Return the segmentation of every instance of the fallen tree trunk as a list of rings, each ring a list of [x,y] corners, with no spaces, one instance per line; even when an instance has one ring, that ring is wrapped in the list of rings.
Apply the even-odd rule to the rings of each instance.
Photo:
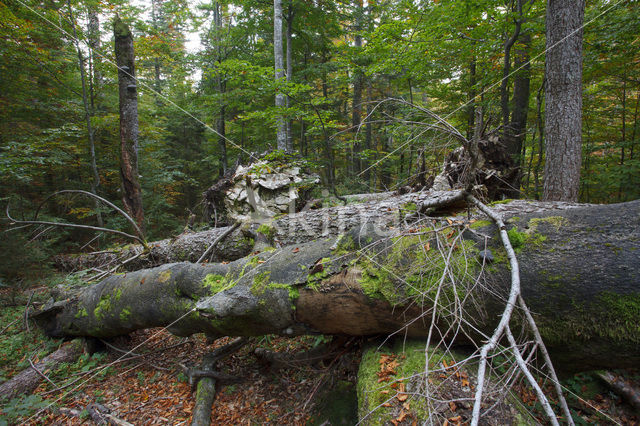
[[[89,287],[61,291],[45,306],[30,315],[51,335],[111,337],[143,328],[165,326],[178,336],[202,332],[214,337],[226,335],[247,336],[272,333],[290,336],[311,333],[362,335],[398,333],[424,337],[429,330],[432,307],[440,310],[438,330],[447,330],[454,318],[464,317],[465,333],[455,333],[461,343],[480,340],[496,326],[510,282],[507,263],[494,226],[481,220],[470,224],[456,217],[441,225],[430,220],[411,225],[410,233],[390,238],[374,226],[359,227],[342,237],[321,238],[246,257],[227,264],[201,264],[179,263],[113,276]],[[616,205],[584,206],[519,201],[495,207],[511,220],[510,235],[520,261],[523,293],[555,362],[566,370],[635,366],[640,362],[640,330],[636,322],[640,303],[640,200]],[[450,278],[454,286],[436,287]],[[337,222],[332,229],[343,227]]]
[[[207,260],[211,262],[233,261],[248,255],[254,251],[254,243],[261,225],[271,242],[277,246],[282,246],[310,241],[320,237],[335,236],[361,223],[363,218],[381,229],[399,225],[402,219],[420,203],[450,198],[452,194],[459,194],[459,191],[434,191],[394,196],[390,193],[378,194],[363,194],[348,196],[348,201],[352,204],[315,210],[307,210],[273,219],[266,218],[262,221],[247,224],[220,241]],[[85,254],[69,255],[59,255],[53,259],[57,269],[69,272],[93,268],[108,269],[127,259],[140,255],[139,257],[123,266],[123,270],[132,271],[177,262],[196,262],[213,242],[231,227],[221,227],[199,232],[186,232],[174,238],[149,243],[149,253],[143,253],[143,247],[139,244],[130,244],[122,248]]]
[[[79,339],[65,344],[60,348],[40,361],[36,363],[30,368],[26,369],[0,385],[0,399],[11,399],[17,396],[29,394],[36,389],[50,371],[56,369],[58,365],[65,362],[70,363],[75,361],[83,353],[83,346],[81,340]]]

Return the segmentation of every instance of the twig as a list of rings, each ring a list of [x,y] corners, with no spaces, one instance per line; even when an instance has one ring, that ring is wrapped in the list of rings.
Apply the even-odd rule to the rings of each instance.
[[[144,254],[144,251],[143,251],[121,262],[110,270],[101,272],[88,280],[88,281],[92,281],[96,280],[101,279],[113,273],[119,268],[134,260],[138,258],[143,254]]]
[[[36,291],[32,291],[30,296],[25,307],[24,318],[24,320],[26,328],[27,333],[30,333],[30,329],[28,321],[29,319],[29,313],[28,309],[33,297]]]
[[[490,339],[481,349],[478,370],[478,380],[473,410],[472,426],[477,426],[479,419],[488,353],[496,347],[503,334],[507,336],[519,368],[527,378],[538,394],[539,399],[550,421],[554,425],[558,424],[557,418],[546,398],[527,367],[518,350],[509,327],[509,323],[516,301],[525,313],[527,320],[533,331],[536,342],[541,348],[545,361],[553,379],[566,420],[569,425],[573,425],[573,421],[558,381],[550,359],[534,320],[521,295],[518,261],[506,231],[506,227],[500,215],[496,213],[474,197],[468,193],[467,198],[470,203],[474,204],[497,224],[504,247],[511,266],[511,287],[509,297],[499,323]]]
[[[85,195],[98,200],[115,210],[123,216],[133,227],[139,236],[138,240],[147,248],[143,233],[134,220],[125,212],[114,204],[107,200],[97,195],[87,191],[79,190],[62,190],[54,193],[49,196],[43,200],[36,210],[34,216],[34,220],[36,219],[40,209],[48,200],[57,195],[65,193],[76,193],[80,194]]]
[[[133,408],[122,414],[122,415],[126,415],[132,412],[140,409],[147,405],[159,400],[172,399],[172,397],[156,397],[138,406]]]
[[[211,245],[210,245],[196,262],[197,263],[201,263],[216,245],[226,237],[232,232],[240,226],[240,222],[237,222],[225,231],[213,241]]]
[[[519,305],[524,313],[528,323],[532,330],[536,342],[541,351],[545,363],[550,375],[564,416],[568,425],[570,426],[574,426],[574,421],[565,398],[563,390],[554,368],[546,346],[543,341],[536,323],[521,294],[518,298]]]
[[[97,235],[88,242],[82,246],[79,250],[80,251],[82,250],[89,245],[94,241],[99,238],[99,235]]]
[[[56,391],[61,389],[56,385],[56,384],[36,367],[31,358],[28,359],[28,360],[32,369],[39,375],[48,382],[53,385]]]
[[[537,395],[538,399],[551,423],[554,426],[559,426],[559,423],[554,412],[550,405],[548,400],[527,366],[517,346],[517,344],[512,334],[509,326],[507,324],[505,331],[507,338],[509,342],[517,364],[521,371],[525,376],[530,384],[534,389]]]
[[[508,236],[505,225],[500,215],[494,212],[481,202],[470,194],[468,194],[467,199],[470,203],[475,205],[496,223],[511,266],[511,287],[508,299],[499,323],[488,342],[483,345],[480,351],[480,357],[477,376],[477,384],[474,402],[471,426],[477,426],[480,418],[480,412],[486,371],[487,359],[489,352],[496,348],[500,339],[507,328],[518,297],[520,294],[520,284],[519,267],[516,256]]]
[[[76,224],[57,222],[40,221],[36,221],[18,220],[11,217],[9,213],[9,205],[7,205],[6,211],[6,215],[9,220],[16,224],[30,224],[49,225],[54,226],[75,228],[82,229],[86,229],[95,231],[111,233],[125,237],[129,239],[133,239],[139,242],[144,246],[147,247],[147,245],[145,241],[137,236],[133,235],[120,231],[107,228],[97,227],[93,226]]]
[[[6,326],[0,331],[0,335],[4,334],[5,331],[20,320],[20,318],[18,318],[10,323]]]

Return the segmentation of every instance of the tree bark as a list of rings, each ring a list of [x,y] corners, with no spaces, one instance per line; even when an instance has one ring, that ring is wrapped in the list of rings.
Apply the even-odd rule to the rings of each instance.
[[[207,264],[177,263],[110,277],[92,286],[54,294],[54,300],[31,315],[49,335],[110,337],[129,333],[137,329],[165,326],[173,333],[181,336],[202,332],[214,337],[226,335],[249,336],[273,333],[290,336],[313,333],[359,335],[399,333],[417,337],[428,335],[430,315],[423,315],[433,307],[426,290],[417,297],[411,296],[411,288],[421,281],[414,276],[396,277],[424,256],[425,250],[435,250],[443,240],[407,236],[409,244],[402,244],[398,238],[386,238],[396,227],[375,228],[372,224],[355,228],[341,238],[322,238],[243,258],[231,263]],[[518,248],[524,298],[536,317],[540,331],[557,365],[568,371],[639,365],[640,330],[634,318],[640,294],[640,232],[639,201],[613,205],[585,205],[515,201],[495,206],[517,229],[513,237],[522,240]],[[492,332],[509,289],[510,270],[501,256],[495,227],[481,222],[472,230],[466,229],[458,243],[467,250],[463,270],[472,272],[484,258],[483,288],[467,287],[464,297],[475,302],[464,306],[464,313],[479,331]],[[466,344],[483,338],[470,329],[465,337],[457,334],[456,341]],[[416,209],[423,210],[429,205],[443,205],[431,198],[422,202]],[[447,329],[446,309],[437,326]],[[427,234],[428,230],[415,225],[414,232]],[[482,234],[490,238],[487,248]]]
[[[293,66],[292,57],[292,49],[293,21],[295,14],[292,0],[289,0],[287,10],[286,50],[286,80],[289,84],[292,80]],[[287,151],[293,151],[292,122],[291,118],[286,121],[286,129]],[[286,97],[286,107],[289,108],[291,99],[288,94]]]
[[[579,195],[581,159],[581,141],[582,123],[581,119],[582,101],[582,28],[585,4],[583,0],[552,0],[548,3],[546,15],[546,64],[545,68],[546,88],[545,134],[546,156],[544,172],[544,200],[577,201]]]
[[[101,57],[99,52],[100,46],[100,26],[98,10],[95,6],[88,6],[88,15],[87,34],[89,49],[89,53],[91,61],[91,78],[90,83],[92,96],[91,101],[92,108],[94,108],[94,95],[98,93],[103,83],[101,68]]]
[[[118,70],[119,100],[120,128],[121,153],[120,164],[120,173],[123,191],[123,202],[128,212],[134,219],[144,233],[144,216],[141,190],[138,172],[138,133],[137,82],[135,76],[135,65],[132,33],[129,28],[117,15],[114,22],[115,53]]]
[[[284,69],[282,23],[282,0],[274,0],[274,55],[275,81],[281,83],[284,76]],[[287,142],[286,123],[281,111],[286,105],[285,94],[276,86],[275,105],[277,110],[277,149],[287,151]]]
[[[220,151],[220,159],[219,176],[222,177],[227,173],[228,167],[228,160],[226,142],[226,105],[221,101],[219,115],[217,121],[218,144]],[[220,63],[226,58],[226,52],[223,52],[222,37],[223,23],[221,6],[219,2],[213,2],[213,9],[214,17],[213,17],[215,52],[217,62]],[[216,73],[216,84],[218,93],[221,95],[226,92],[226,84],[220,72]]]
[[[83,348],[81,340],[75,340],[65,344],[56,351],[34,364],[35,368],[31,367],[24,370],[9,380],[0,385],[0,398],[5,398],[8,400],[20,395],[28,394],[35,390],[44,379],[41,374],[45,375],[50,371],[56,369],[59,364],[74,362],[82,354]]]
[[[363,40],[361,35],[364,11],[362,0],[354,0],[355,9],[354,13],[355,17],[354,53],[356,56],[354,61],[353,76],[352,118],[352,130],[354,134],[353,156],[352,161],[353,172],[356,176],[362,170],[361,157],[361,146],[358,137],[361,123],[362,109],[362,94],[364,83],[364,75],[360,67],[360,61],[357,56],[361,54]]]
[[[311,241],[318,238],[336,236],[355,226],[364,220],[374,224],[381,229],[400,225],[400,206],[407,204],[415,204],[448,196],[448,192],[434,192],[426,193],[413,193],[400,196],[393,196],[389,193],[373,194],[358,194],[345,196],[349,205],[318,210],[305,210],[273,220],[268,226],[272,229],[272,241],[277,246],[283,246]],[[130,271],[183,261],[196,262],[212,242],[229,229],[229,227],[221,227],[195,233],[189,232],[181,234],[177,237],[149,243],[149,252],[124,265],[123,269]],[[144,252],[141,244],[132,244],[120,249],[109,250],[79,255],[59,255],[54,258],[54,263],[57,269],[68,272],[94,268],[104,269],[115,266],[119,262]],[[233,261],[248,255],[254,250],[254,241],[258,224],[247,224],[221,241],[207,260],[214,262]]]

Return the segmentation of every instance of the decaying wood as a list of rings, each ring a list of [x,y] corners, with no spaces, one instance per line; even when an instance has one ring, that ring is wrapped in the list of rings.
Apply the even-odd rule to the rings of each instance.
[[[640,390],[626,382],[624,378],[608,371],[598,373],[598,377],[607,384],[607,386],[620,396],[639,412],[640,412]]]
[[[256,236],[256,229],[263,223],[267,224],[273,231],[272,237],[274,244],[282,246],[310,241],[323,237],[336,236],[364,222],[371,223],[381,229],[386,229],[390,226],[399,226],[404,215],[412,213],[405,210],[406,206],[415,206],[424,203],[441,204],[455,197],[461,197],[461,191],[433,191],[394,196],[390,193],[374,194],[364,194],[348,196],[349,205],[303,211],[270,220],[245,225],[234,231],[217,245],[210,258],[211,262],[233,261],[248,255],[254,251],[253,243]],[[124,270],[132,271],[182,261],[196,262],[217,238],[229,231],[229,227],[221,227],[199,232],[186,232],[174,238],[149,243],[149,252],[143,254],[143,247],[139,245],[128,245],[121,249],[78,255],[59,255],[54,258],[54,263],[58,269],[69,272],[93,268],[108,269],[125,259],[138,255],[139,257],[123,266]]]
[[[60,363],[67,362],[73,362],[82,354],[83,348],[81,339],[77,339],[65,344],[60,348],[37,363],[31,368],[27,368],[9,380],[0,385],[0,398],[11,399],[19,395],[31,393],[42,381],[47,372],[56,368]]]
[[[137,329],[164,326],[179,336],[202,332],[214,337],[227,335],[246,336],[275,333],[289,336],[312,333],[362,335],[399,332],[411,336],[425,336],[430,324],[428,299],[422,300],[423,305],[410,298],[395,306],[382,297],[363,291],[363,281],[366,256],[382,264],[395,239],[389,239],[398,210],[396,201],[371,205],[363,218],[377,217],[383,220],[354,228],[349,234],[355,245],[346,249],[338,247],[343,238],[333,237],[347,227],[362,223],[357,218],[358,205],[337,208],[346,224],[329,223],[325,238],[318,238],[323,215],[331,217],[331,211],[301,212],[312,221],[307,227],[316,240],[298,243],[297,238],[304,239],[305,224],[299,224],[300,232],[277,233],[288,245],[276,250],[242,258],[230,263],[202,264],[176,263],[111,277],[89,287],[58,292],[52,301],[31,316],[50,334],[61,336],[86,336],[107,337],[125,334]],[[496,207],[521,234],[529,235],[530,241],[519,248],[523,297],[533,312],[554,363],[567,370],[633,366],[640,362],[639,335],[625,320],[623,306],[616,303],[617,298],[638,297],[640,278],[640,234],[639,201],[614,205],[592,206],[518,201]],[[465,312],[479,330],[489,333],[494,329],[509,287],[509,269],[496,259],[484,272],[485,288],[474,290],[477,306]],[[464,232],[463,236],[481,249],[487,248],[498,254],[496,227],[486,226]],[[457,339],[482,338],[472,333]],[[370,246],[378,247],[377,254],[365,251]],[[402,283],[395,283],[397,291],[402,291]],[[406,252],[407,261],[411,262],[411,252]],[[465,217],[450,220],[463,222]]]
[[[192,386],[197,385],[196,396],[196,403],[193,412],[192,421],[191,426],[209,425],[210,423],[212,405],[216,394],[216,381],[221,381],[232,382],[237,379],[233,377],[215,370],[217,363],[237,351],[248,343],[249,339],[240,337],[228,344],[216,349],[211,353],[205,356],[199,369],[186,369],[186,373]]]

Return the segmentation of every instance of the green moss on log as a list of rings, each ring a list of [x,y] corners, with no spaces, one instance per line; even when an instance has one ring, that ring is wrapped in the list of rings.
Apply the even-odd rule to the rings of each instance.
[[[629,340],[640,345],[640,324],[638,320],[640,316],[640,293],[628,294],[619,294],[611,292],[602,292],[596,300],[579,306],[572,300],[574,313],[568,318],[562,317],[555,317],[548,313],[538,319],[540,333],[545,341],[552,345],[574,340],[576,336],[580,336],[585,342],[594,339],[604,339],[613,343],[628,344]]]
[[[211,294],[216,294],[229,289],[236,285],[237,281],[233,280],[228,277],[223,276],[218,274],[207,274],[202,282],[202,286]]]
[[[362,272],[359,283],[364,293],[370,297],[383,299],[394,305],[403,304],[409,301],[420,303],[427,301],[431,304],[438,296],[437,304],[443,309],[450,305],[454,297],[463,297],[467,289],[467,285],[475,280],[479,265],[477,261],[478,250],[474,242],[467,240],[459,240],[455,244],[442,231],[438,237],[442,246],[442,252],[437,248],[438,242],[423,235],[407,235],[393,238],[391,247],[386,254],[375,256],[365,256],[356,263]],[[447,274],[452,274],[456,279],[455,287]]]

